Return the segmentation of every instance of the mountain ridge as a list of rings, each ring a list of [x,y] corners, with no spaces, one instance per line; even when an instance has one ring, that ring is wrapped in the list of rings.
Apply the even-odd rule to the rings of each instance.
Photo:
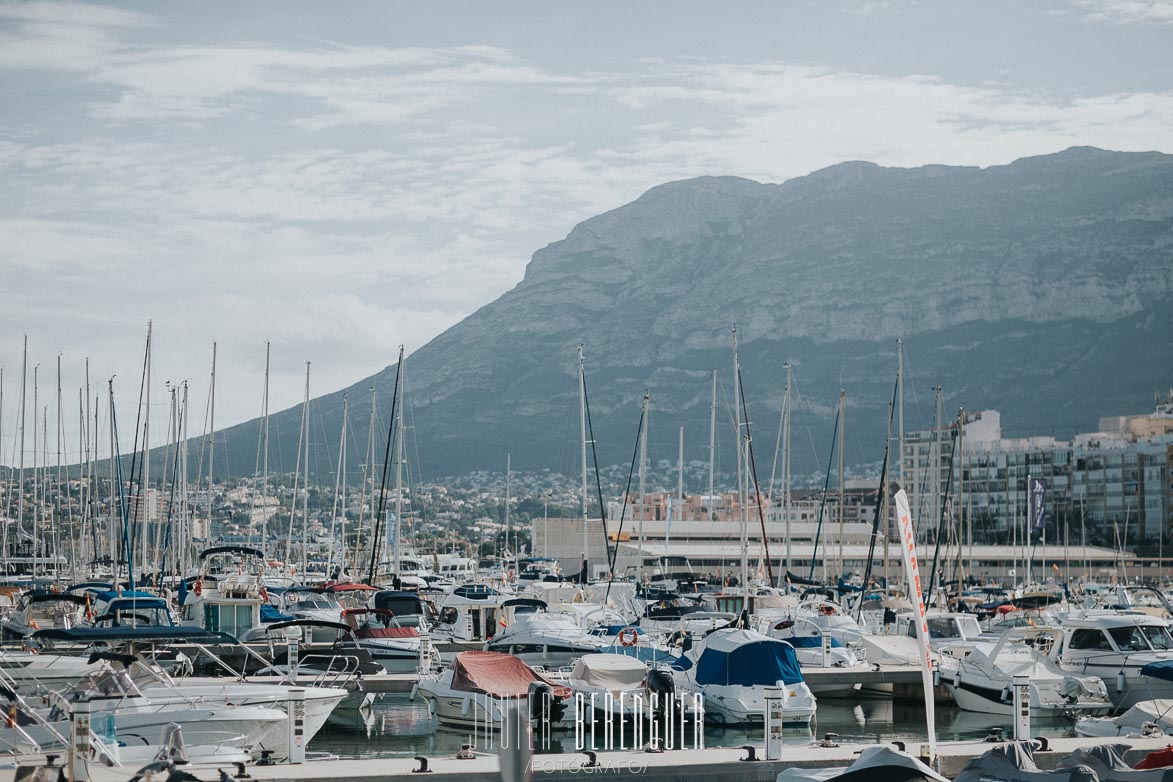
[[[681,423],[690,431],[689,458],[706,458],[710,368],[719,368],[727,397],[732,323],[741,333],[747,398],[759,433],[776,426],[783,362],[790,359],[810,407],[800,411],[822,453],[838,387],[848,388],[849,425],[861,442],[847,454],[852,462],[875,461],[881,453],[898,336],[904,338],[922,394],[940,382],[952,406],[1000,407],[1006,425],[1089,429],[1100,415],[1130,412],[1155,386],[1168,384],[1173,326],[1173,156],[1158,152],[1122,152],[1076,147],[989,167],[934,165],[903,169],[850,160],[774,185],[732,176],[699,177],[656,185],[631,202],[578,223],[564,238],[535,251],[518,284],[421,347],[407,359],[407,381],[424,475],[453,474],[473,469],[499,469],[507,449],[519,469],[559,468],[578,433],[564,421],[577,413],[575,346],[586,344],[588,380],[601,464],[627,462],[644,388],[652,388],[655,427],[673,435]],[[367,387],[378,386],[381,406],[388,409],[395,368],[390,367],[311,404],[326,430],[338,431],[342,393],[350,391],[352,421],[366,416]],[[258,421],[226,429],[221,440],[251,468]],[[290,417],[279,429],[296,439],[300,405],[274,415]],[[1098,381],[1072,399],[1071,385],[1092,372]],[[731,462],[732,423],[720,435]],[[326,442],[319,462],[332,465]],[[814,453],[795,461],[813,468]]]

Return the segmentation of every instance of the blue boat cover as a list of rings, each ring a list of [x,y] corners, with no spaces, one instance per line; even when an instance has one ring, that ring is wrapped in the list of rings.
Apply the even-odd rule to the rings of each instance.
[[[799,636],[797,637],[787,638],[786,641],[796,648],[821,648],[821,637],[817,636]],[[832,648],[839,648],[844,647],[842,643],[833,637],[830,639]]]
[[[717,631],[706,638],[705,646],[696,665],[695,680],[698,685],[772,686],[780,681],[786,684],[801,683],[803,679],[793,647],[786,643],[753,631],[731,629]]]
[[[268,623],[289,621],[295,619],[295,617],[284,613],[274,606],[270,604],[262,604],[260,607],[260,618],[262,623]]]
[[[1140,671],[1140,675],[1167,681],[1173,681],[1173,660],[1167,660],[1159,662],[1150,663],[1143,666]]]
[[[120,593],[113,590],[109,590],[95,595],[95,599],[102,601],[108,601],[118,598],[159,598],[158,594],[139,590],[122,590]]]

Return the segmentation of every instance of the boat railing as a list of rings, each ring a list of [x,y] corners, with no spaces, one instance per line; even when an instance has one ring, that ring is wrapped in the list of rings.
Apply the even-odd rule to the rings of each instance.
[[[311,682],[312,687],[338,687],[346,689],[357,688],[359,683],[361,670],[360,661],[356,656],[348,655],[333,655],[327,661],[326,667]],[[336,667],[336,662],[341,664]]]
[[[69,742],[55,727],[30,705],[18,691],[18,683],[2,669],[0,669],[0,684],[8,690],[5,694],[9,697],[14,707],[20,709],[36,723],[46,729],[57,743],[58,742],[63,746],[68,746]],[[10,719],[9,724],[10,728],[30,746],[33,752],[38,753],[42,751],[41,745],[22,727],[16,719]]]

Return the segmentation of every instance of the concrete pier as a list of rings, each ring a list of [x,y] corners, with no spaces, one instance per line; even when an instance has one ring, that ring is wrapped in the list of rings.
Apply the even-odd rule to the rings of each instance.
[[[828,768],[848,766],[867,744],[846,744],[830,747],[811,745],[784,747],[781,760],[748,762],[743,749],[713,748],[652,753],[640,751],[598,752],[597,767],[589,768],[586,754],[535,755],[533,759],[532,780],[568,780],[591,776],[634,776],[650,782],[688,782],[725,778],[733,782],[772,782],[781,770],[788,767]],[[406,757],[356,760],[312,760],[300,765],[252,766],[247,770],[254,782],[384,782],[389,778],[420,779],[418,762]],[[497,755],[477,753],[473,758],[438,757],[428,758],[428,782],[500,782]],[[1067,752],[1100,744],[1124,743],[1132,747],[1127,760],[1134,762],[1147,753],[1164,748],[1172,742],[1168,736],[1148,739],[1092,738],[1051,739],[1049,751],[1036,753],[1035,758],[1041,768],[1051,768]],[[996,745],[980,741],[944,742],[939,745],[940,772],[949,778],[957,775],[968,761]],[[135,769],[112,769],[89,764],[90,782],[124,782]],[[199,779],[215,780],[218,772],[213,768],[188,767]],[[13,768],[0,769],[0,782],[13,782]],[[759,757],[764,754],[760,745],[755,750]],[[915,754],[919,747],[907,747]]]

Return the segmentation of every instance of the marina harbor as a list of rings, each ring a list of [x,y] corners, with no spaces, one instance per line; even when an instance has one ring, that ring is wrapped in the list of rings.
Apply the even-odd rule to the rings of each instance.
[[[1173,782],[1173,0],[621,2],[321,0],[161,3],[144,0],[0,0],[0,782],[539,782],[607,778],[688,782]]]

